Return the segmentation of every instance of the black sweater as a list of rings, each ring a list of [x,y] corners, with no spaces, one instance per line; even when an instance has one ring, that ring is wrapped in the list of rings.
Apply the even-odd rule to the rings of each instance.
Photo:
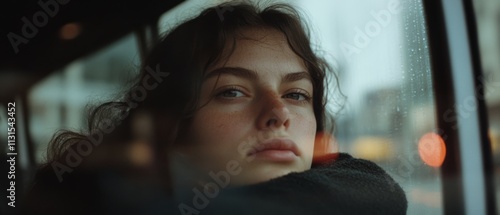
[[[21,211],[24,214],[288,214],[406,214],[407,202],[404,191],[385,171],[371,161],[353,158],[347,154],[342,153],[329,156],[321,163],[304,172],[298,173],[293,173],[262,183],[234,188],[228,188],[218,192],[215,197],[207,198],[208,202],[203,202],[202,207],[196,207],[190,199],[182,201],[174,200],[157,186],[145,183],[138,183],[111,171],[101,171],[97,173],[84,173],[74,172],[60,184],[51,171],[40,172],[35,185]]]
[[[407,204],[405,193],[397,183],[382,169],[371,161],[356,159],[347,154],[342,153],[337,155],[332,155],[337,159],[329,159],[305,172],[291,174],[263,183],[227,190],[221,193],[201,214],[212,214],[343,214],[406,214]]]

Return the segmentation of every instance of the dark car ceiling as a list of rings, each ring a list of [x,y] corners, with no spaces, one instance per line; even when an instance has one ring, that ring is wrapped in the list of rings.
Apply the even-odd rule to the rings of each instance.
[[[0,7],[0,91],[0,102],[4,102],[17,94],[21,93],[42,78],[72,61],[94,52],[131,32],[149,24],[155,23],[159,16],[184,1],[182,0],[144,0],[138,1],[114,0],[5,0]],[[61,27],[69,23],[78,23],[81,27],[81,33],[75,38],[71,40],[64,40],[59,37]],[[41,22],[38,23],[40,27],[34,25],[38,32],[32,38],[24,37],[22,28],[26,25],[23,17],[33,24],[33,18],[38,17]],[[27,43],[21,43],[17,44],[18,51],[16,52],[9,37],[13,38],[15,34],[26,39]],[[38,2],[44,3],[48,2],[57,3],[58,11],[53,4],[49,7],[54,12],[50,16]],[[40,13],[46,14],[48,20],[44,23],[43,17]]]

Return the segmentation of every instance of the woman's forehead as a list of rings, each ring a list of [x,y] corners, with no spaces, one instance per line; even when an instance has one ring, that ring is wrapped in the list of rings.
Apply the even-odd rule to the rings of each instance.
[[[276,29],[269,27],[246,27],[248,28],[243,28],[237,31],[235,35],[235,39],[238,40],[254,40],[262,42],[286,42],[286,36],[280,31]]]
[[[225,56],[223,59],[216,63],[213,68],[217,68],[226,66],[237,67],[245,67],[253,70],[266,69],[273,69],[279,67],[284,69],[288,68],[294,70],[305,70],[305,66],[303,60],[293,52],[289,45],[285,36],[282,32],[271,28],[246,28],[237,33],[237,35],[231,42],[227,41],[223,56]]]

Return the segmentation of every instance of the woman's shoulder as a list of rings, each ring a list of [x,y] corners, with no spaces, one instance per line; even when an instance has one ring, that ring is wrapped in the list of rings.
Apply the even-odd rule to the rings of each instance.
[[[382,168],[373,162],[368,160],[355,158],[349,154],[345,153],[327,154],[320,162],[316,162],[314,166],[309,170],[302,173],[289,174],[289,178],[303,179],[299,181],[308,181],[316,189],[323,189],[331,203],[341,208],[343,212],[350,214],[405,214],[407,207],[407,199],[404,191],[398,183]]]
[[[272,202],[269,212],[284,208],[291,211],[295,214],[321,214],[325,213],[344,214],[406,214],[407,206],[406,196],[402,188],[380,167],[371,161],[355,158],[345,153],[325,155],[320,162],[316,161],[311,169],[303,172],[293,173],[265,182],[236,189],[244,194],[246,202],[256,207],[260,204],[270,205],[264,202]]]
[[[355,158],[351,155],[346,153],[333,153],[331,154],[327,154],[320,158],[316,158],[311,169],[305,172],[305,175],[312,174],[325,174],[333,176],[331,177],[346,176],[355,178],[359,178],[360,180],[377,178],[382,177],[385,179],[389,178],[393,181],[386,171],[379,166],[373,162],[368,160]]]

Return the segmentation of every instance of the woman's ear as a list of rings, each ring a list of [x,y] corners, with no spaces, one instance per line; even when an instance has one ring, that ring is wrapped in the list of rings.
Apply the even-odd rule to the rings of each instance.
[[[313,165],[318,164],[319,164],[333,160],[337,158],[339,152],[339,148],[337,143],[333,135],[332,135],[327,132],[317,132],[315,140],[313,158]]]

